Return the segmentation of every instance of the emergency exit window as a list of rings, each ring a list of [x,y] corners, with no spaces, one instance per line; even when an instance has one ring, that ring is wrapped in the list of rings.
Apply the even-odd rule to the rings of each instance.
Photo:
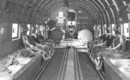
[[[19,25],[17,23],[13,23],[12,26],[12,39],[15,40],[19,39]]]

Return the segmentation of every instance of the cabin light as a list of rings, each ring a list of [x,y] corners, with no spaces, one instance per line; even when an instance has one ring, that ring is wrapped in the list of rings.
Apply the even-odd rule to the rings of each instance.
[[[79,9],[78,13],[82,13],[81,9],[80,11]]]
[[[76,12],[72,9],[68,9],[69,12]]]
[[[0,34],[3,35],[4,33],[4,28],[1,28],[0,30]]]

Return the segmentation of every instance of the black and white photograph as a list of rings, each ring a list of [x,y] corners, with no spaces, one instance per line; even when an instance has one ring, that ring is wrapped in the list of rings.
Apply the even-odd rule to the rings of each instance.
[[[0,0],[0,80],[130,80],[130,0]]]

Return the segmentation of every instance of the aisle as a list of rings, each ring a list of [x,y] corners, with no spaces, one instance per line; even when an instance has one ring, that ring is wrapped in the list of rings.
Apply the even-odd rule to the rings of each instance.
[[[36,80],[101,80],[101,79],[95,69],[89,57],[86,53],[82,52],[76,52],[76,49],[72,48],[69,48],[69,50],[65,49],[57,49],[56,53],[55,54],[50,63],[42,74],[40,78]]]
[[[83,80],[101,80],[101,79],[95,69],[94,66],[93,66],[91,61],[89,57],[86,53],[82,52],[78,52],[78,56],[81,70],[82,74]]]
[[[74,67],[74,53],[73,48],[70,48],[69,50],[67,63],[66,68],[64,80],[75,80],[75,76]]]
[[[65,51],[65,49],[56,49],[55,55],[54,56],[51,61],[50,63],[49,61],[49,64],[38,80],[57,80],[58,75],[60,68],[61,63],[62,65],[62,61]]]

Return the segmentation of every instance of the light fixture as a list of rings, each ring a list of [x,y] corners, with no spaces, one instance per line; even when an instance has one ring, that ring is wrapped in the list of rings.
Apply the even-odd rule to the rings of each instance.
[[[79,9],[78,13],[82,13],[81,9],[80,11]]]

